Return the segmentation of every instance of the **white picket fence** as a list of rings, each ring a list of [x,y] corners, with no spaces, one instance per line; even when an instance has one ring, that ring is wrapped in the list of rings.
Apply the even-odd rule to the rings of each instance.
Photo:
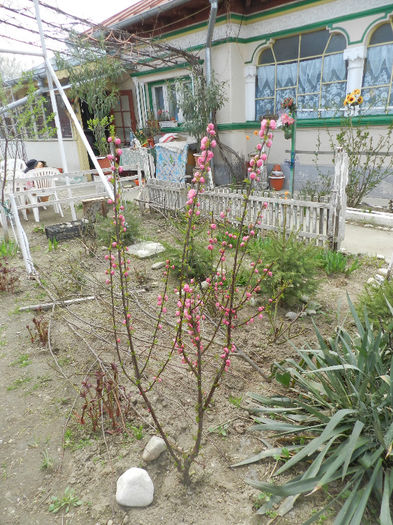
[[[337,250],[344,237],[346,199],[345,194],[345,189],[348,171],[348,160],[344,153],[339,152],[336,162],[333,189],[329,199],[324,202],[318,202],[313,200],[290,198],[286,195],[255,191],[249,198],[246,222],[254,224],[256,228],[269,231],[281,231],[285,224],[286,232],[295,232],[299,237],[319,245],[330,245]],[[218,187],[200,194],[200,210],[202,214],[218,218],[221,211],[225,212],[228,220],[234,224],[238,223],[244,204],[243,191],[224,187]],[[153,208],[171,211],[179,211],[186,207],[187,194],[191,186],[179,183],[149,179],[146,185],[143,199]],[[261,224],[255,224],[259,219]]]

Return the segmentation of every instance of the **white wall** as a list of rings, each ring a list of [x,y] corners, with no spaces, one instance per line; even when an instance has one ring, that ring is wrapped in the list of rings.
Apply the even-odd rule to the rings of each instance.
[[[62,168],[60,151],[57,139],[50,140],[34,141],[25,141],[26,154],[28,159],[44,160],[50,168],[51,167]],[[80,164],[76,141],[72,139],[64,139],[64,148],[69,171],[75,171],[80,170]]]

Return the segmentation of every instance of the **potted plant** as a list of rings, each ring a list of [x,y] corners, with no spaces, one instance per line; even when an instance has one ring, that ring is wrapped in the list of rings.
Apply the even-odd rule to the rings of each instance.
[[[270,185],[274,190],[278,191],[282,189],[284,184],[285,178],[285,176],[281,168],[281,165],[275,164],[271,173],[269,176],[269,179]]]
[[[154,147],[154,137],[160,134],[161,130],[158,120],[157,120],[152,112],[149,112],[148,115],[145,125],[142,129],[144,136],[145,136],[150,147]]]
[[[175,118],[176,117],[171,117],[169,112],[164,110],[159,109],[157,112],[157,120],[159,123],[160,128],[175,127],[177,126],[177,122]]]

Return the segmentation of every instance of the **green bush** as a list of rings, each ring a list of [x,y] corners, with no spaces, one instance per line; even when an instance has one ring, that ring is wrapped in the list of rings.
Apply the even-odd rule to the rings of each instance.
[[[140,228],[141,222],[140,217],[136,208],[132,203],[125,203],[125,207],[123,214],[126,220],[127,230],[124,237],[124,242],[130,245],[136,242],[140,234]],[[110,218],[111,214],[109,211],[108,217],[104,217],[98,213],[96,217],[95,230],[98,242],[105,245],[109,245],[114,239],[114,233],[113,220]]]
[[[283,288],[284,290],[280,300],[285,304],[291,306],[300,303],[302,296],[308,296],[313,294],[317,288],[318,284],[317,274],[319,265],[318,258],[319,249],[315,246],[311,244],[307,244],[296,237],[296,233],[291,232],[288,236],[284,227],[282,232],[274,233],[263,239],[258,239],[249,244],[249,252],[253,259],[261,257],[266,267],[272,265],[271,270],[273,274],[271,279],[265,279],[262,291],[272,297],[277,296]]]
[[[379,323],[386,328],[390,324],[391,314],[388,303],[393,306],[393,280],[387,281],[386,280],[380,285],[366,285],[363,292],[358,299],[356,306],[356,308],[359,314],[366,308],[370,319],[375,325]]]
[[[196,243],[191,246],[187,256],[186,269],[185,275],[189,278],[194,278],[197,282],[201,282],[211,275],[213,269],[211,253],[200,243]],[[178,278],[180,275],[183,250],[174,246],[170,246],[167,250],[168,258],[174,266],[174,273]]]
[[[278,441],[285,435],[284,446],[288,449],[291,457],[276,471],[275,475],[286,473],[293,467],[305,466],[306,470],[280,486],[272,484],[249,480],[251,485],[271,495],[270,499],[258,509],[258,514],[265,514],[280,505],[278,514],[293,503],[302,494],[309,494],[331,484],[338,492],[321,511],[315,513],[304,524],[310,524],[319,519],[329,506],[345,500],[334,521],[334,525],[359,525],[365,523],[365,510],[373,514],[371,522],[386,525],[392,525],[391,500],[393,489],[393,397],[392,340],[390,335],[393,328],[393,309],[390,309],[390,324],[388,328],[376,330],[365,313],[362,322],[350,301],[350,307],[356,328],[354,336],[340,326],[333,338],[326,340],[316,331],[318,343],[315,348],[308,347],[298,350],[300,360],[290,358],[275,366],[275,378],[288,389],[288,394],[268,398],[255,394],[249,394],[256,405],[253,411],[256,415],[253,430],[273,433]],[[265,457],[275,457],[282,448],[275,446],[233,466],[249,464]],[[293,446],[288,446],[288,436],[292,436]]]

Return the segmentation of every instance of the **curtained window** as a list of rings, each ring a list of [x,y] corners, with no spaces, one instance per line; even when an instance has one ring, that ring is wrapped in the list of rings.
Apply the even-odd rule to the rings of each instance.
[[[364,100],[362,111],[364,113],[376,114],[393,113],[393,99],[392,86],[393,64],[393,33],[392,22],[388,22],[377,28],[372,34],[367,51],[367,55],[363,78],[362,93]]]
[[[337,114],[346,91],[346,65],[342,55],[347,43],[343,35],[335,33],[331,34],[326,29],[276,40],[270,47],[262,51],[258,61],[256,83],[256,119],[267,114],[279,114],[281,107],[281,102],[287,97],[291,97],[296,101],[298,118],[312,118],[333,116]]]

